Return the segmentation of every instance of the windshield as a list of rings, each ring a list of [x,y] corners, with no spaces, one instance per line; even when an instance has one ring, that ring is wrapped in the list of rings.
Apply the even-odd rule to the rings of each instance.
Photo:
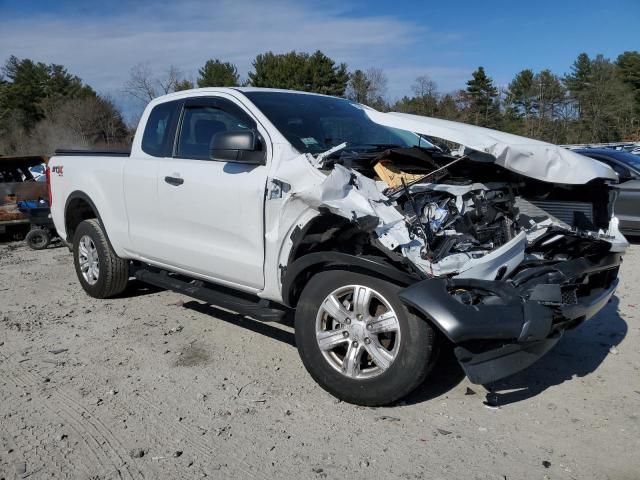
[[[346,142],[348,146],[356,146],[360,148],[403,147],[421,146],[426,148],[433,147],[430,143],[411,132],[382,126],[371,121],[366,115],[362,106],[349,100],[333,97],[298,93],[253,91],[255,92],[243,92],[268,118],[288,141],[300,152],[316,154]]]

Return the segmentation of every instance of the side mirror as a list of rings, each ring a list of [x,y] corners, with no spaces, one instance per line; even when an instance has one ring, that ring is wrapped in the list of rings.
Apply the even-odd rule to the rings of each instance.
[[[210,143],[210,160],[229,161],[250,164],[265,164],[265,154],[259,134],[252,130],[235,130],[220,132],[214,135]]]

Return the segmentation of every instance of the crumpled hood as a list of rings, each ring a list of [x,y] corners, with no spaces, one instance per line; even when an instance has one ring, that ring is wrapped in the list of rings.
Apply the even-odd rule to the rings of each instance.
[[[511,171],[536,179],[548,182],[570,184],[584,184],[596,178],[618,180],[616,173],[607,165],[552,144],[490,129],[462,123],[403,113],[383,113],[367,108],[363,110],[371,120],[381,125],[413,132],[454,142],[474,151],[489,155],[495,163]],[[469,152],[472,159],[474,152]]]

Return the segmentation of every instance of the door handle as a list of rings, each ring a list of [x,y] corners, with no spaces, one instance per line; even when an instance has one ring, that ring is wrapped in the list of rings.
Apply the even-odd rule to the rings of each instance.
[[[183,184],[184,183],[184,179],[178,177],[166,176],[165,175],[164,181],[169,184],[175,186],[179,186]]]

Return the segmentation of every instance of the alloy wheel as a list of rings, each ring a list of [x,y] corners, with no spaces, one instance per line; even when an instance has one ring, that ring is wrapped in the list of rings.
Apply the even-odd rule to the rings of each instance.
[[[316,339],[323,356],[333,368],[347,377],[355,379],[364,379],[374,377],[383,373],[389,368],[397,356],[401,339],[400,325],[398,317],[388,301],[379,293],[372,288],[360,285],[348,285],[335,290],[326,297],[321,305],[316,318]]]

